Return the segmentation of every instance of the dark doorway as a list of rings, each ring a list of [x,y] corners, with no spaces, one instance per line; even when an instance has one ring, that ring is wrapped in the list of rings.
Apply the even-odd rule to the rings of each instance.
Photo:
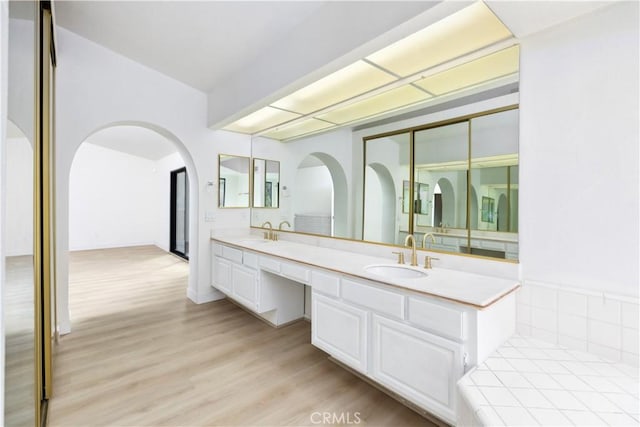
[[[443,207],[442,206],[442,194],[437,194],[437,193],[433,195],[434,197],[434,221],[433,226],[436,227],[443,227],[442,220]]]
[[[189,256],[189,199],[188,195],[189,185],[188,175],[184,167],[171,172],[170,219],[170,251],[175,254],[183,258],[188,260]]]

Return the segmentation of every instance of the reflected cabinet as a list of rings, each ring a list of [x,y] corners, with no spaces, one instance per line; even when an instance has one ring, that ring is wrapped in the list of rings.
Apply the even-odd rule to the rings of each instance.
[[[407,234],[413,234],[426,244],[424,248],[500,258],[518,259],[518,109],[516,105],[500,109],[397,132],[364,138],[363,240],[402,245]]]

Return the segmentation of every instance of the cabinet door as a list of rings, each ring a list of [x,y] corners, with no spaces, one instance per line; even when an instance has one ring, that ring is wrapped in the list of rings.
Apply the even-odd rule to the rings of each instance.
[[[231,294],[232,290],[231,285],[231,263],[228,261],[216,256],[214,259],[213,285],[218,289],[227,294]]]
[[[450,423],[455,424],[455,409],[456,383],[463,375],[462,345],[417,329],[402,323],[373,315],[372,325],[373,331],[372,345],[373,357],[372,376],[382,384]]]
[[[234,264],[232,268],[233,297],[239,302],[255,311],[256,310],[257,294],[257,275],[255,270],[239,265]]]
[[[325,351],[342,362],[363,373],[367,373],[367,312],[332,299],[319,295],[315,291],[312,295],[312,344]]]

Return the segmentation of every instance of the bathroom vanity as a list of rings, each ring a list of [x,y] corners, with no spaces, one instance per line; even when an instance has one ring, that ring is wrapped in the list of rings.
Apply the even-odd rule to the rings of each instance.
[[[311,315],[312,343],[338,361],[403,399],[450,424],[456,424],[456,383],[467,371],[481,362],[515,332],[515,291],[519,285],[512,280],[438,268],[430,269],[395,264],[391,259],[289,241],[273,241],[246,234],[242,236],[216,236],[212,238],[212,286],[274,326],[280,326],[304,317],[305,310],[305,284],[311,288]]]

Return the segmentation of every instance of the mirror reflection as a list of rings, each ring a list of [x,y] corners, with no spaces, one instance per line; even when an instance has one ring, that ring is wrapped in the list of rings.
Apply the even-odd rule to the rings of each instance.
[[[279,208],[280,170],[280,162],[278,161],[253,158],[253,207],[266,208]]]
[[[249,203],[250,177],[249,175],[250,161],[249,157],[219,154],[219,158],[218,203],[219,208],[249,208]]]
[[[403,133],[395,135],[366,140],[365,147],[364,195],[363,226],[363,240],[394,244],[403,244],[405,236],[409,233],[410,197],[410,133]]]
[[[5,151],[6,170],[5,181],[6,195],[4,217],[6,222],[4,260],[5,271],[4,284],[4,357],[5,361],[4,384],[4,426],[36,426],[40,396],[37,392],[36,377],[41,375],[35,355],[36,343],[39,336],[35,321],[37,299],[34,283],[34,154],[33,149],[35,113],[34,91],[36,46],[35,29],[38,10],[36,2],[19,2],[13,1],[9,3],[8,37],[8,114]]]
[[[271,212],[256,210],[252,213],[252,225],[258,227],[266,220],[291,222],[293,231],[403,246],[407,234],[414,234],[418,247],[432,250],[518,260],[518,108],[514,105],[431,124],[419,124],[410,128],[368,136],[364,132],[320,135],[304,141],[285,144],[264,139],[253,146],[259,156],[282,159],[280,164],[282,191],[277,210]]]

